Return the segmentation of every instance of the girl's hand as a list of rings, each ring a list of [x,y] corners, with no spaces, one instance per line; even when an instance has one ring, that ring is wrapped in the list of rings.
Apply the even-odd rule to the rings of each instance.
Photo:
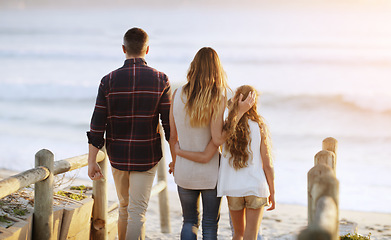
[[[250,92],[247,97],[243,102],[242,98],[243,100],[243,94],[240,94],[238,104],[239,109],[238,111],[243,114],[252,108],[252,107],[255,103],[256,96],[255,92]]]
[[[271,194],[268,199],[269,206],[271,206],[266,210],[269,211],[274,210],[275,208],[275,203],[276,205],[275,201],[274,194]]]

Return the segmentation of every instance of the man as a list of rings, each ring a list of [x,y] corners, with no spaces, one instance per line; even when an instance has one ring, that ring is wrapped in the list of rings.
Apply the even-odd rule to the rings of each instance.
[[[124,65],[120,68],[103,77],[100,84],[93,115],[91,121],[90,130],[87,134],[89,142],[88,169],[88,175],[93,180],[100,180],[103,176],[100,168],[96,161],[97,150],[104,146],[104,136],[106,132],[106,148],[110,160],[114,180],[120,205],[119,209],[118,230],[119,240],[140,239],[145,239],[145,214],[148,204],[151,190],[158,163],[162,157],[161,141],[158,129],[159,115],[161,119],[167,142],[170,136],[169,121],[169,113],[171,98],[171,91],[170,84],[166,75],[148,66],[144,59],[149,50],[147,33],[139,28],[132,28],[125,33],[122,47],[126,57]]]

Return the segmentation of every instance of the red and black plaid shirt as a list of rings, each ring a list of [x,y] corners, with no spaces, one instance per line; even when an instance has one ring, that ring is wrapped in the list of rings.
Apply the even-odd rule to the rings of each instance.
[[[91,119],[90,132],[87,133],[89,142],[97,148],[102,148],[104,144],[104,133],[106,133],[106,149],[112,166],[117,169],[125,171],[146,171],[150,169],[158,163],[162,157],[161,142],[158,126],[159,118],[159,114],[161,119],[167,142],[170,135],[169,122],[169,113],[171,98],[171,90],[168,78],[165,74],[154,69],[148,66],[143,58],[135,58],[125,60],[124,66],[110,73],[103,78],[99,87],[95,108]]]

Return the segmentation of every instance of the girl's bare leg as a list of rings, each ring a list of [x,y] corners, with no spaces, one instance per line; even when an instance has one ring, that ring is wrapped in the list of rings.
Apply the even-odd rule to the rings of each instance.
[[[258,231],[261,224],[262,219],[264,211],[264,207],[263,207],[256,209],[246,208],[245,229],[243,237],[243,240],[256,240],[257,238]]]
[[[242,210],[238,210],[234,211],[235,210],[230,210],[231,217],[232,223],[234,230],[234,232],[232,240],[242,240],[243,238],[246,225],[245,218],[245,211],[243,208]]]

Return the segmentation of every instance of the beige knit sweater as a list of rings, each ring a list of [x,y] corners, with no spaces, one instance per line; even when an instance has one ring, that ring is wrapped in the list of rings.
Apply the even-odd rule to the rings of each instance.
[[[177,185],[186,189],[214,189],[216,186],[218,177],[219,161],[219,154],[217,151],[209,163],[199,163],[177,156],[176,160],[174,178]],[[211,133],[210,124],[204,127],[190,127],[189,117],[186,114],[185,106],[184,102],[186,98],[182,96],[182,87],[177,89],[176,95],[173,100],[173,113],[178,134],[179,143],[182,150],[195,151],[203,152],[211,139]]]

